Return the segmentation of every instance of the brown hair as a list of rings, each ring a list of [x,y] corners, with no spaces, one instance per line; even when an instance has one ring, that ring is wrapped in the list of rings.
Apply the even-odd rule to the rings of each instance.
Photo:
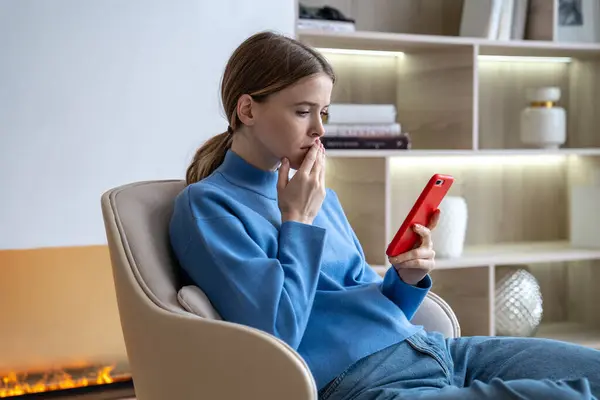
[[[223,162],[226,152],[231,146],[233,133],[241,124],[236,111],[238,99],[244,94],[250,95],[254,101],[260,102],[265,100],[268,96],[285,88],[308,76],[319,73],[325,73],[335,82],[335,76],[332,68],[325,58],[315,50],[298,41],[280,34],[269,32],[260,32],[246,39],[232,54],[226,66],[221,85],[221,94],[224,110],[229,121],[228,130],[211,138],[202,145],[196,152],[192,162],[187,169],[186,180],[188,185],[200,181],[209,175]]]

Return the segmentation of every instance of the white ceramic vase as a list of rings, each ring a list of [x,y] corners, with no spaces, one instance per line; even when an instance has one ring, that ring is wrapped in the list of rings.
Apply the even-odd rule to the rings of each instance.
[[[463,197],[453,196],[446,196],[439,206],[441,212],[439,221],[437,226],[432,233],[433,246],[436,253],[436,258],[453,258],[460,257],[463,252],[468,220],[468,210],[466,201]]]
[[[527,90],[527,99],[530,105],[524,109],[521,114],[520,127],[520,133],[521,139],[524,144],[540,148],[555,149],[566,142],[566,113],[564,108],[558,106],[557,103],[561,96],[561,90],[557,87],[543,87],[539,88],[531,88]]]

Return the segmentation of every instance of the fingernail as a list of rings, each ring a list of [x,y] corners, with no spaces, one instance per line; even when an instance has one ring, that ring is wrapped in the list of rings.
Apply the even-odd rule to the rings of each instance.
[[[287,158],[283,158],[282,162],[283,164],[287,164],[288,160]]]

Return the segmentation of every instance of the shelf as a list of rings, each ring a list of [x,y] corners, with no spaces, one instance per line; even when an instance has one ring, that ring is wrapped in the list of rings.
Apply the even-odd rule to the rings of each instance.
[[[362,149],[351,150],[333,149],[327,149],[325,154],[329,157],[344,158],[344,157],[373,158],[400,157],[429,156],[458,155],[467,155],[473,153],[473,150],[388,150],[382,149],[378,150]]]
[[[562,148],[557,150],[537,149],[496,149],[474,150],[383,150],[385,149],[377,150],[349,150],[331,149],[327,150],[327,157],[333,157],[383,158],[390,157],[407,157],[460,156],[490,156],[497,155],[501,156],[522,155],[569,155],[592,156],[600,156],[600,148]]]
[[[363,31],[347,32],[331,32],[315,30],[298,30],[297,35],[300,40],[314,47],[323,48],[409,52],[417,52],[451,48],[456,50],[462,48],[468,49],[478,46],[481,54],[486,55],[519,56],[571,57],[588,58],[600,58],[600,43],[572,43],[528,40],[502,41],[477,38],[396,33]]]
[[[297,35],[300,40],[314,47],[358,50],[371,50],[404,52],[442,49],[450,47],[458,48],[462,46],[466,49],[472,48],[473,42],[468,38],[445,36],[393,33],[364,31],[346,32],[331,32],[316,30],[298,30]]]
[[[479,55],[486,55],[513,56],[540,57],[574,57],[584,59],[593,59],[600,58],[600,43],[572,43],[528,40],[510,41],[474,40],[474,44],[479,46]]]
[[[542,323],[536,333],[534,337],[552,339],[573,343],[600,350],[600,328],[595,329],[582,324],[566,322],[562,322],[560,323]]]
[[[580,249],[571,247],[567,241],[557,241],[555,242],[540,242],[492,245],[467,247],[461,257],[452,259],[436,258],[436,269],[445,269],[479,267],[493,265],[510,265],[544,263],[578,261],[600,259],[600,249]],[[372,267],[379,273],[385,273],[387,267],[378,265]]]
[[[600,249],[580,249],[571,247],[568,241],[558,241],[554,242],[540,242],[493,245],[466,247],[462,257],[454,259],[450,259],[436,258],[436,268],[439,269],[472,267],[490,265],[509,265],[543,263],[576,261],[600,259]]]

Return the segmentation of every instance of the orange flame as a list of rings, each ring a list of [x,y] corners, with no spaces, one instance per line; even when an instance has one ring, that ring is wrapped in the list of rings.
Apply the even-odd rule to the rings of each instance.
[[[93,385],[100,385],[113,383],[115,380],[122,381],[130,378],[130,376],[123,376],[115,377],[113,373],[115,365],[103,366],[96,366],[88,365],[83,367],[75,368],[53,370],[40,373],[31,373],[25,372],[21,373],[11,372],[5,375],[0,375],[0,398],[10,397],[52,391],[85,387]]]

